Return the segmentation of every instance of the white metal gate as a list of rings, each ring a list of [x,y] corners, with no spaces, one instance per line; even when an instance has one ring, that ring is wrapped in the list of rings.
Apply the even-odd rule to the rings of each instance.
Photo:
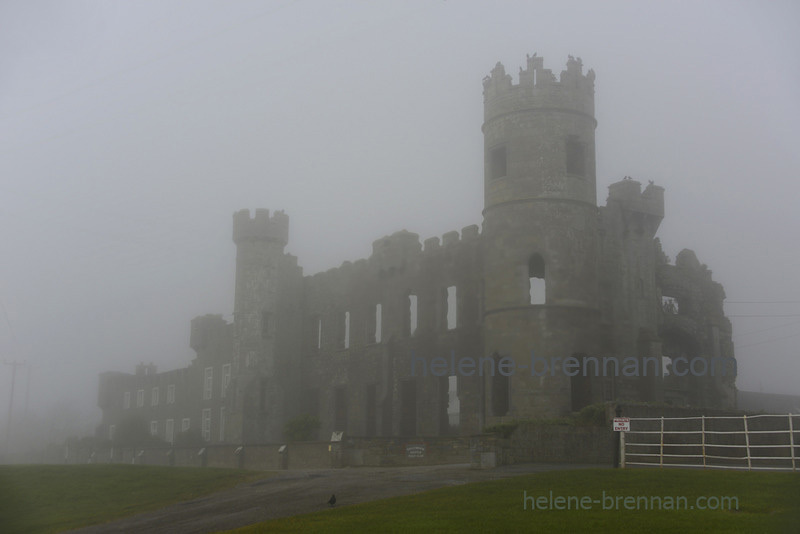
[[[705,416],[673,418],[662,417],[650,418],[630,418],[630,431],[620,433],[620,452],[621,466],[695,467],[729,469],[797,471],[798,456],[800,452],[800,415],[796,414],[776,415],[762,415],[711,417]]]

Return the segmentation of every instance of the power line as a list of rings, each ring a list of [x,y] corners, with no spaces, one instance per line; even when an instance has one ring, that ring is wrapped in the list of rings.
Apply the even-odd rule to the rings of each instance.
[[[727,315],[727,317],[745,318],[750,317],[772,318],[789,317],[800,317],[800,314],[734,314],[732,315]]]
[[[734,301],[726,300],[725,303],[728,304],[800,304],[800,301],[796,300],[783,300],[761,301]]]
[[[793,321],[793,322],[781,325],[774,326],[756,330],[752,330],[747,332],[739,333],[734,334],[734,337],[741,336],[749,335],[786,327],[795,325],[800,324],[800,321]]]
[[[740,346],[736,349],[743,349],[752,347],[772,342],[779,341],[796,337],[800,336],[800,332],[794,334],[782,337],[766,340],[748,345]]]

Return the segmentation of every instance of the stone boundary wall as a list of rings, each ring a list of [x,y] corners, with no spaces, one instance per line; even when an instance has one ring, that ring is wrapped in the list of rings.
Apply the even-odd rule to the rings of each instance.
[[[87,449],[71,449],[67,458],[53,458],[54,463],[128,463],[152,465],[243,468],[254,470],[313,469],[366,466],[375,467],[454,464],[469,463],[474,468],[487,468],[520,463],[613,464],[615,438],[611,423],[617,404],[605,403],[606,422],[602,425],[572,425],[553,422],[521,421],[508,439],[495,434],[440,437],[347,437],[341,442],[318,441],[289,443],[281,452],[283,444],[215,445],[180,448],[167,447],[108,449],[93,452]],[[665,405],[632,404],[621,404],[623,417],[643,417],[741,416],[744,412],[682,408]]]

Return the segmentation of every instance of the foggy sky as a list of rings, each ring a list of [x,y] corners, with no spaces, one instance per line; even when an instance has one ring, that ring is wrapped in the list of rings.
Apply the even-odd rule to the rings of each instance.
[[[558,76],[570,53],[596,72],[597,164],[598,203],[604,206],[608,185],[626,175],[666,187],[666,215],[658,234],[671,260],[683,248],[692,248],[726,289],[726,312],[733,321],[740,389],[800,394],[800,284],[798,280],[800,73],[800,7],[794,2],[475,2],[39,1],[0,2],[0,304],[0,360],[31,363],[31,410],[39,414],[68,406],[96,418],[97,374],[109,370],[132,372],[137,362],[154,362],[161,371],[188,365],[194,353],[188,347],[189,319],[205,313],[220,313],[232,320],[235,248],[231,240],[231,213],[242,208],[284,209],[290,217],[290,251],[309,275],[371,254],[371,241],[404,228],[424,239],[480,222],[483,197],[482,79],[499,60],[513,77],[535,51]],[[12,368],[0,365],[0,432],[4,432]],[[25,371],[19,371],[14,413],[24,405]]]

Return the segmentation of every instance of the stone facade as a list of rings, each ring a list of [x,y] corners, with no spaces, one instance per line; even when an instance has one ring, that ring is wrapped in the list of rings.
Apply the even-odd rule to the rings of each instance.
[[[244,444],[282,441],[284,423],[300,414],[314,415],[321,421],[320,438],[340,430],[349,435],[398,437],[468,435],[505,420],[559,417],[593,403],[615,400],[660,401],[703,408],[729,408],[735,406],[734,371],[711,373],[718,360],[734,364],[730,323],[722,312],[723,290],[692,252],[684,249],[671,266],[655,236],[664,214],[663,189],[651,183],[645,187],[628,177],[610,186],[606,206],[597,206],[595,164],[594,72],[584,74],[580,59],[570,57],[559,79],[534,54],[515,83],[499,63],[484,80],[485,200],[482,229],[475,225],[420,242],[418,235],[404,230],[374,241],[371,257],[306,277],[296,259],[283,251],[289,239],[288,216],[281,212],[243,210],[233,215],[233,239],[237,246],[234,321],[228,325],[218,316],[203,316],[192,321],[192,346],[199,355],[189,368],[162,374],[103,374],[101,380],[102,433],[125,412],[123,395],[172,383],[181,384],[174,408],[138,407],[150,419],[176,418],[179,405],[192,420],[212,412],[210,440]],[[208,369],[212,368],[213,398],[203,399]],[[662,361],[674,361],[674,373],[662,376]]]

